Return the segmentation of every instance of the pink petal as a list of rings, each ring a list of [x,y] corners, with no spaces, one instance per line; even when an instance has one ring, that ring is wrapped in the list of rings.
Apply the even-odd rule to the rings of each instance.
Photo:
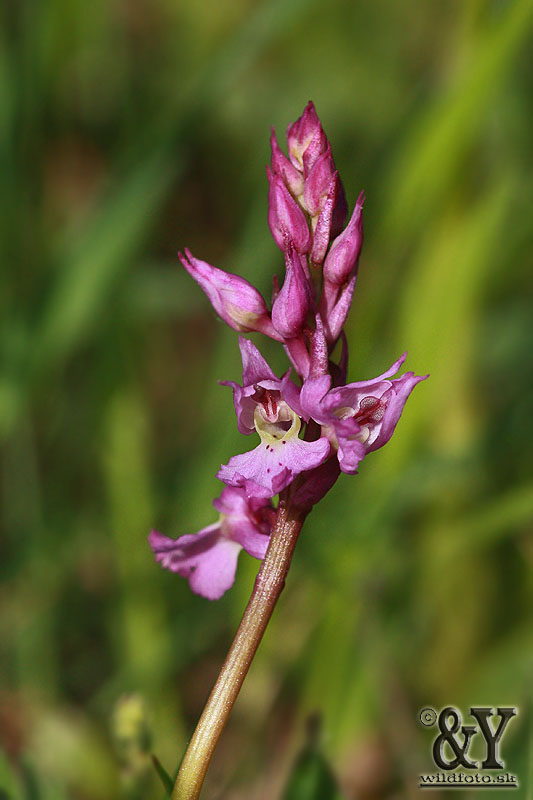
[[[321,376],[307,379],[303,384],[300,396],[301,407],[307,416],[313,418],[318,424],[329,424],[331,413],[329,406],[323,408],[323,401],[327,394],[331,386],[331,375],[321,375]]]
[[[232,457],[227,465],[223,465],[217,475],[219,479],[231,485],[242,485],[243,479],[251,480],[268,490],[273,496],[281,491],[292,482],[295,475],[315,467],[322,463],[329,456],[330,446],[328,441],[325,437],[313,442],[307,442],[296,438],[292,440],[282,440],[274,445],[262,443],[252,451]]]
[[[267,492],[268,496],[272,497],[284,489],[293,479],[292,472],[270,456],[272,455],[265,444],[261,443],[258,447],[251,451],[231,457],[227,465],[222,465],[217,475],[218,479],[230,485],[244,485],[244,481],[252,481]]]
[[[198,561],[195,569],[189,579],[190,586],[193,591],[211,600],[219,599],[234,583],[238,557],[241,547],[238,543],[222,537],[214,547],[207,551],[202,559]]]
[[[396,361],[382,374],[373,379],[351,383],[333,390],[328,398],[328,407],[356,406],[358,400],[362,395],[361,390],[365,388],[364,394],[373,394],[381,389],[381,393],[387,389],[389,384],[385,384],[386,380],[397,372],[406,359],[407,353],[405,353]],[[371,387],[373,391],[368,391]]]
[[[414,386],[429,376],[417,376],[410,372],[405,374],[399,379],[391,381],[392,387],[392,394],[385,411],[383,419],[380,425],[378,435],[369,447],[367,447],[367,452],[371,452],[381,447],[391,438],[403,410],[406,401]]]
[[[338,460],[342,472],[349,474],[356,474],[359,463],[366,455],[365,446],[359,441],[339,437]]]
[[[281,393],[283,398],[294,412],[301,417],[303,413],[300,402],[300,396],[301,388],[294,383],[290,378],[290,368],[283,376],[281,380]]]
[[[258,383],[267,380],[278,380],[266,361],[257,348],[251,341],[241,336],[239,339],[239,346],[241,354],[243,367],[243,385],[244,387]]]
[[[195,534],[186,535],[173,540],[156,531],[152,531],[149,536],[149,542],[157,560],[162,566],[187,578],[193,591],[211,600],[218,599],[234,582],[237,560],[242,545],[223,536],[219,523],[215,523]]]
[[[226,523],[231,532],[232,539],[242,546],[248,554],[257,559],[263,559],[267,549],[269,541],[269,535],[259,532],[251,520],[241,517],[228,520]]]

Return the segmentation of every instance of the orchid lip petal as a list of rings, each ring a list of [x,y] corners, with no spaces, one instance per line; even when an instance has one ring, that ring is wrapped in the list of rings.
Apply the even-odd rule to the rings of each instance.
[[[260,520],[262,511],[271,508],[268,498],[256,496],[249,497],[244,489],[226,486],[213,504],[221,514],[219,521],[193,534],[187,534],[176,539],[172,539],[156,531],[151,532],[148,539],[156,560],[163,567],[180,575],[188,580],[193,591],[211,600],[217,599],[233,584],[239,552],[243,548],[253,557],[262,559],[265,555],[269,540],[270,524]]]
[[[243,485],[245,480],[250,480],[263,487],[273,496],[281,491],[292,482],[295,476],[304,471],[310,470],[320,465],[329,456],[330,448],[328,440],[324,437],[312,442],[307,442],[297,438],[290,440],[281,440],[276,443],[270,444],[262,442],[254,450],[232,457],[227,465],[222,465],[216,477],[230,485]]]
[[[188,579],[192,590],[196,593],[213,600],[218,598],[233,584],[238,556],[241,547],[237,542],[227,539],[219,534],[220,526],[216,524],[195,534],[183,536],[175,541],[154,531],[150,534],[149,541],[157,561],[164,567]]]

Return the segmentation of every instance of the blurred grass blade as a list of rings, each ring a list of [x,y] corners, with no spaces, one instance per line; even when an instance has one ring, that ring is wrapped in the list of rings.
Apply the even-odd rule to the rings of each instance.
[[[283,796],[283,800],[345,800],[339,789],[332,769],[320,749],[314,732],[310,731],[308,736],[309,740],[298,757],[288,780]]]
[[[151,757],[156,772],[164,786],[166,793],[170,798],[174,784],[173,780],[170,776],[166,771],[157,757],[153,753]]]
[[[113,397],[107,411],[105,443],[103,447],[103,467],[108,495],[117,582],[120,589],[120,616],[113,640],[116,650],[116,658],[122,684],[144,693],[157,735],[164,741],[172,742],[179,748],[183,736],[182,721],[174,688],[168,686],[173,664],[173,655],[169,632],[169,626],[159,573],[154,567],[146,536],[153,525],[152,497],[149,476],[149,464],[147,448],[148,426],[147,412],[141,397],[134,389],[124,389]],[[158,749],[162,742],[158,739],[153,743]]]
[[[473,48],[468,64],[458,71],[456,81],[428,112],[424,114],[418,126],[411,131],[404,148],[400,153],[390,183],[390,196],[388,214],[384,217],[388,236],[400,237],[404,241],[407,233],[420,230],[456,179],[462,160],[486,122],[485,116],[490,110],[499,87],[506,76],[518,51],[531,31],[533,4],[530,0],[516,0],[505,5],[505,10],[489,30],[480,36],[478,46]]]
[[[189,91],[194,93],[200,89],[210,101],[226,93],[230,87],[240,80],[265,47],[281,34],[287,34],[291,24],[297,21],[301,15],[315,0],[266,0],[257,6],[230,41],[216,55],[199,74],[198,83],[191,86]]]
[[[457,522],[454,531],[454,546],[462,550],[486,546],[497,542],[506,535],[516,533],[517,528],[524,528],[529,527],[533,519],[533,484],[514,488],[502,496],[490,501],[482,508],[471,516]]]
[[[101,306],[122,272],[131,265],[131,261],[153,224],[161,202],[177,170],[177,165],[158,155],[148,160],[127,179],[106,202],[88,230],[64,256],[56,284],[44,313],[38,343],[34,353],[35,361],[41,368],[51,362],[66,356],[75,349],[91,329],[96,327]]]
[[[122,641],[117,641],[117,655],[125,671],[130,674],[135,686],[143,688],[153,685],[155,676],[164,677],[173,659],[165,633],[167,624],[160,583],[154,570],[146,538],[153,520],[148,461],[146,449],[147,416],[141,400],[134,391],[125,391],[113,397],[108,412],[106,442],[103,453],[104,465],[110,508],[110,523],[113,533],[115,561],[122,592]]]
[[[508,218],[509,205],[516,185],[513,177],[497,182],[478,202],[459,213],[444,214],[427,233],[413,261],[398,310],[398,338],[409,352],[409,365],[417,372],[425,363],[430,365],[431,379],[414,395],[402,422],[402,435],[394,444],[393,453],[398,467],[426,424],[428,435],[451,454],[465,451],[477,434],[481,416],[470,412],[476,395],[470,383],[475,355],[476,335],[486,283],[493,270],[497,268],[502,229]],[[439,419],[438,427],[431,424],[433,419]]]

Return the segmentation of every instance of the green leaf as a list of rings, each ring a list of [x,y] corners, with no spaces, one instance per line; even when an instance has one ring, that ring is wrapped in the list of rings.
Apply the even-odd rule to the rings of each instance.
[[[304,748],[296,761],[284,792],[283,800],[345,800],[339,789],[333,771],[326,758],[314,742],[309,742]]]
[[[171,777],[166,771],[157,757],[153,754],[151,756],[155,771],[161,780],[168,796],[170,797],[173,787],[174,783]]]

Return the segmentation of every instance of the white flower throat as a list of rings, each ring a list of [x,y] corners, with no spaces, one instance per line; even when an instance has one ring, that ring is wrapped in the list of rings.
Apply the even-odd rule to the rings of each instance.
[[[281,397],[280,392],[268,390],[258,387],[257,398],[257,403],[254,413],[254,425],[263,443],[271,445],[278,444],[284,444],[288,441],[298,436],[301,426],[300,418]]]

